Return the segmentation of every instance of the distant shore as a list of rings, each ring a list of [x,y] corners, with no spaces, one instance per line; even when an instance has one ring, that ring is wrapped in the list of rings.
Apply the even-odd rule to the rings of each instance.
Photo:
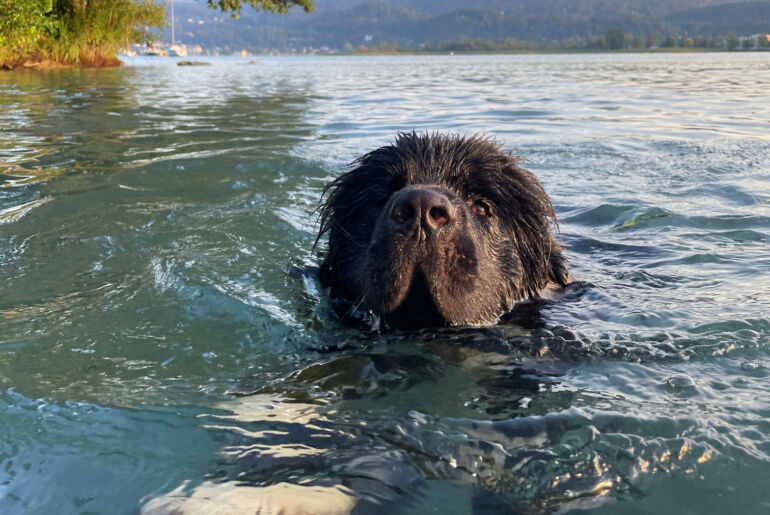
[[[697,53],[720,52],[743,52],[735,50],[700,48],[678,48],[656,48],[615,50],[593,49],[576,49],[560,48],[538,49],[498,50],[457,50],[453,51],[439,50],[413,50],[381,51],[377,50],[363,51],[340,52],[333,54],[316,54],[320,55],[474,55],[525,54],[630,54],[653,53]]]
[[[391,51],[376,50],[320,53],[309,55],[317,57],[356,56],[407,56],[418,55],[422,56],[479,55],[545,55],[552,54],[556,55],[573,54],[643,54],[647,53],[668,54],[675,53],[679,54],[696,53],[732,53],[761,52],[769,50],[734,50],[707,48],[662,48],[655,48],[610,50],[602,49],[562,49],[558,48],[540,49],[494,50],[457,50],[453,51],[439,50],[411,50],[407,49]],[[0,70],[46,70],[72,68],[109,68],[122,66],[126,63],[117,57],[91,62],[69,63],[45,59],[22,59],[12,63],[0,63]],[[267,54],[263,56],[256,55],[251,57],[263,57],[273,55],[285,57],[308,57],[308,54],[290,53],[283,54]],[[203,58],[222,57],[240,57],[237,55],[228,55],[216,56],[202,55]]]

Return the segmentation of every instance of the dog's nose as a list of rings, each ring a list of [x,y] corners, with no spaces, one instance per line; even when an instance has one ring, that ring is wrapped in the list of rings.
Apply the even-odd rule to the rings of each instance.
[[[420,223],[426,233],[431,233],[450,223],[454,217],[451,203],[448,197],[440,192],[426,188],[409,188],[396,193],[390,213],[391,219],[402,228],[412,227],[416,223]]]

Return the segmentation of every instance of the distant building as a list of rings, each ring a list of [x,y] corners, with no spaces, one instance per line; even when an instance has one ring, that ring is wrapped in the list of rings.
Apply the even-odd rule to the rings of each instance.
[[[177,56],[184,57],[188,55],[188,50],[186,45],[182,44],[175,44],[170,46],[167,52],[169,56]]]

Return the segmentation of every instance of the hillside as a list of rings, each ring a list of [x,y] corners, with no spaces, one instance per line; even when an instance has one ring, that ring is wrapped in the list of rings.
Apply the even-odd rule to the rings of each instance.
[[[178,0],[176,4],[176,33],[178,42],[201,45],[206,49],[228,53],[245,49],[252,52],[279,51],[283,52],[298,51],[308,47],[341,50],[363,45],[375,46],[383,42],[395,43],[406,48],[428,43],[434,45],[443,41],[470,38],[493,40],[512,38],[546,44],[582,41],[605,34],[609,28],[621,28],[627,33],[645,37],[652,30],[662,35],[707,36],[732,32],[741,35],[770,31],[770,1],[734,3],[716,0],[485,0],[471,4],[454,0],[392,0],[369,2],[358,0],[317,0],[315,11],[309,15],[295,8],[286,16],[255,12],[245,7],[239,20],[205,7],[202,3]]]
[[[763,32],[770,33],[770,1],[765,0],[710,6],[699,9],[688,10],[673,14],[667,18],[670,23],[679,27],[685,32],[691,34],[711,36],[730,33],[741,34],[751,34]]]
[[[460,0],[388,0],[387,3],[394,6],[407,7],[429,14],[438,15],[461,9],[479,9],[497,11],[503,11],[508,14],[521,14],[533,16],[555,16],[574,15],[588,17],[614,17],[626,15],[636,15],[648,17],[663,17],[677,12],[726,3],[735,0],[482,0],[471,2]],[[315,9],[320,12],[327,10],[343,11],[372,0],[317,0]]]

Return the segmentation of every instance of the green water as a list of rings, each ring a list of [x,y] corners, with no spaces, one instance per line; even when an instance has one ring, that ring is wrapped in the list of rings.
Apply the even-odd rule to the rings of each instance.
[[[764,513],[770,510],[770,153],[770,62],[764,53],[430,57],[264,58],[256,66],[239,59],[217,59],[211,67],[178,68],[172,59],[133,59],[123,69],[0,72],[0,513],[99,513],[249,511],[299,505],[364,513],[532,513],[589,510],[611,513]],[[317,264],[322,248],[313,251],[321,190],[357,156],[410,129],[488,132],[528,161],[554,199],[572,272],[582,283],[554,301],[525,308],[497,327],[383,334],[341,326],[312,276],[294,273]]]

